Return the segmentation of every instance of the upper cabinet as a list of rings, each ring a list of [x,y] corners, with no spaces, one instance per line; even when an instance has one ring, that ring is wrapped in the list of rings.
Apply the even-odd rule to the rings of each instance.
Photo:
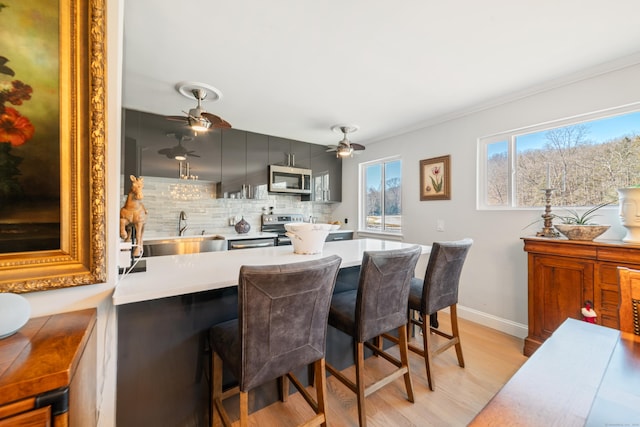
[[[269,164],[292,166],[303,168],[310,168],[310,146],[313,145],[304,142],[277,137],[270,136],[268,137],[269,145]]]
[[[342,176],[342,159],[336,157],[335,152],[326,152],[327,146],[310,144],[310,168],[312,171],[312,194],[310,200],[318,202],[341,202]]]
[[[250,198],[260,198],[266,195],[268,184],[269,145],[269,136],[250,132],[246,132],[246,183]]]
[[[245,183],[246,167],[246,132],[233,129],[226,129],[222,135],[222,153],[221,157],[222,161],[221,193],[218,191],[218,197],[224,197],[224,195],[237,194],[241,192]]]
[[[325,146],[235,129],[211,129],[206,132],[194,132],[185,124],[167,120],[164,116],[126,109],[123,110],[122,167],[125,178],[130,175],[175,178],[189,178],[215,182],[217,197],[242,198],[266,198],[268,194],[268,166],[272,164],[293,166],[312,170],[312,195],[301,196],[302,201],[341,202],[341,183],[342,161],[336,157],[334,152],[326,152]],[[183,155],[185,160],[176,160],[178,155]]]
[[[179,178],[189,175],[194,178],[216,182],[221,180],[221,133],[226,131],[217,130],[195,133],[189,127],[178,122],[169,121],[162,116],[133,110],[124,110],[123,119],[123,144],[124,164],[123,171],[127,175]],[[175,159],[180,155],[184,155],[184,160]]]

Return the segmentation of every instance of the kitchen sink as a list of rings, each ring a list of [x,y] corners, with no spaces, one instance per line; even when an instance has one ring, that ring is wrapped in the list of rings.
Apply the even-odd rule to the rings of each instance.
[[[176,255],[198,253],[207,252],[222,251],[226,250],[226,241],[224,237],[216,235],[210,236],[177,237],[158,239],[151,239],[143,241],[143,256],[148,257],[168,255]]]

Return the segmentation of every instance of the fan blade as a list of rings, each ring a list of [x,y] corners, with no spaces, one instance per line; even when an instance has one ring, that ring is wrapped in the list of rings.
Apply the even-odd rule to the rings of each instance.
[[[168,158],[173,159],[174,157],[174,152],[173,148],[163,148],[165,149],[158,150],[158,154],[164,155]]]
[[[328,149],[327,148],[326,152],[338,151],[337,150],[338,147],[334,145],[327,145]]]
[[[188,121],[188,118],[183,116],[165,116],[165,119],[175,121]]]
[[[201,116],[205,118],[211,122],[213,127],[216,128],[230,128],[232,127],[228,122],[216,115],[209,113],[205,112],[201,112]]]
[[[350,146],[355,150],[365,150],[365,146],[364,146],[360,144],[354,143],[350,143]]]
[[[192,157],[200,157],[199,155],[195,154],[195,151],[187,151],[186,154],[187,156]]]

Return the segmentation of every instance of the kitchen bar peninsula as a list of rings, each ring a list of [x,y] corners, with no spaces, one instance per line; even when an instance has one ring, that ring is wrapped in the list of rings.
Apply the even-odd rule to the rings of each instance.
[[[293,246],[283,246],[181,255],[151,257],[146,259],[147,272],[132,273],[119,282],[114,292],[113,302],[116,307],[118,327],[116,420],[119,427],[147,425],[179,426],[186,425],[207,425],[209,410],[209,350],[206,331],[214,324],[234,318],[237,314],[237,285],[239,270],[242,265],[284,264],[318,259],[334,254],[341,257],[342,261],[335,292],[346,290],[358,273],[363,253],[372,250],[390,250],[412,246],[406,243],[373,239],[326,242],[322,254],[312,255],[293,254]],[[342,369],[354,363],[351,339],[330,327],[327,333],[327,361]],[[277,387],[275,381],[259,388],[250,398],[250,411],[265,406],[277,400]],[[422,254],[415,273],[422,277],[426,268],[430,247],[422,245]],[[225,385],[232,384],[232,377],[225,374]],[[305,379],[304,369],[298,374]]]

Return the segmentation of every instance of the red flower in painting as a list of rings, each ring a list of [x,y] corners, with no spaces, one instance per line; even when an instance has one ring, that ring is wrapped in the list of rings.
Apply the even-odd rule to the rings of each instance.
[[[431,169],[431,173],[434,175],[429,177],[436,193],[440,193],[442,191],[443,187],[443,181],[442,177],[440,177],[441,170],[440,166],[435,166]]]
[[[10,107],[5,107],[3,112],[0,116],[0,141],[9,143],[13,146],[19,146],[23,144],[32,137],[35,131],[35,128],[27,118],[20,115],[17,110]]]

